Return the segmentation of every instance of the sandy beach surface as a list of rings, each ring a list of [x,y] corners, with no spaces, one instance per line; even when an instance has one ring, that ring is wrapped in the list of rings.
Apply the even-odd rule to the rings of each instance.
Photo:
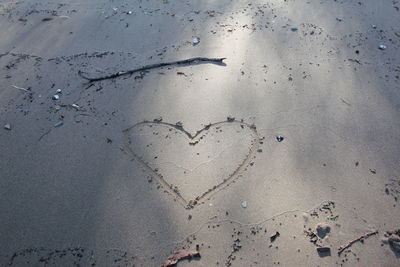
[[[232,1],[136,0],[68,0],[1,0],[0,8],[0,266],[161,266],[175,252],[198,252],[200,256],[180,260],[177,266],[400,266],[400,2],[393,0],[309,0]],[[88,81],[85,77],[100,77],[153,64],[195,58],[225,58],[221,61],[197,61],[154,68],[99,81]]]

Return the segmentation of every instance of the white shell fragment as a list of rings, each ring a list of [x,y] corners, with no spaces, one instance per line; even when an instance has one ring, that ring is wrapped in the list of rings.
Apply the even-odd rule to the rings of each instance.
[[[57,122],[52,126],[56,127],[59,127],[63,125],[63,121],[59,121]]]
[[[74,108],[78,110],[80,108],[79,105],[75,104],[70,105]]]
[[[200,39],[198,37],[194,37],[192,40],[192,44],[195,45],[199,44],[200,43]]]
[[[248,204],[246,200],[242,201],[241,205],[242,207],[243,208],[247,208]]]

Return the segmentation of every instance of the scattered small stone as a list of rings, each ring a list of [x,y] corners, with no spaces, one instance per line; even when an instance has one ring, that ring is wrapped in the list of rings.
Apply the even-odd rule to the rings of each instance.
[[[62,93],[62,89],[58,89],[57,88],[56,93]]]
[[[61,110],[61,106],[57,105],[55,105],[55,110],[57,111]]]
[[[196,45],[200,43],[200,38],[196,37],[195,36],[192,40],[192,45]]]
[[[59,127],[63,125],[63,121],[59,121],[57,122],[52,126],[56,127]]]
[[[270,236],[270,241],[273,242],[277,239],[276,238],[280,236],[280,234],[277,230],[276,233],[274,235]]]
[[[59,95],[53,95],[52,99],[55,100],[59,100],[60,96],[59,98]]]
[[[299,29],[297,27],[293,26],[290,28],[292,32],[295,32]]]
[[[284,139],[284,137],[279,135],[276,137],[276,139],[278,142],[282,142]]]
[[[162,122],[163,118],[160,116],[156,118],[153,120],[153,121],[157,123],[158,123]]]
[[[317,224],[316,230],[318,237],[322,239],[325,238],[326,235],[330,232],[331,228],[327,223],[321,223]]]
[[[380,44],[378,48],[381,50],[386,50],[387,48],[387,46],[382,44],[381,45]]]
[[[132,11],[128,11],[127,13],[128,15],[132,14]]]
[[[77,110],[79,110],[80,106],[76,104],[75,104],[70,105]]]
[[[192,215],[189,214],[188,216],[188,220],[191,220],[192,219]]]
[[[257,152],[260,153],[264,150],[261,149],[258,149]]]
[[[4,129],[7,130],[11,130],[11,125],[8,123],[4,125]]]
[[[331,251],[329,247],[317,247],[317,251],[320,257],[332,256],[331,255]]]
[[[112,139],[108,138],[106,138],[106,142],[109,144],[113,143],[112,142]]]
[[[235,117],[229,116],[227,118],[228,123],[229,122],[234,122],[235,121]]]
[[[335,19],[339,22],[343,21],[343,19],[339,17]]]
[[[243,208],[247,208],[248,204],[246,200],[242,201],[241,205],[242,207]]]
[[[372,28],[375,29],[378,27],[376,25],[372,25]]]

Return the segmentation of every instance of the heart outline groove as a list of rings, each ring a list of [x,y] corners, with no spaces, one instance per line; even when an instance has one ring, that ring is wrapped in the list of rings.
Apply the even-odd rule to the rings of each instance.
[[[227,117],[229,118],[227,120],[208,124],[194,134],[191,133],[184,129],[183,125],[179,122],[175,124],[164,122],[160,119],[156,119],[152,121],[145,121],[137,123],[123,131],[124,137],[124,151],[128,153],[135,160],[143,166],[153,179],[154,179],[169,193],[175,197],[175,200],[187,209],[191,209],[200,203],[205,199],[210,197],[224,188],[236,180],[241,176],[240,174],[249,164],[252,158],[255,158],[256,152],[258,149],[260,142],[260,137],[254,124],[250,124]],[[189,145],[195,145],[201,141],[200,134],[208,131],[212,128],[225,125],[226,124],[236,124],[249,129],[252,137],[252,141],[250,146],[249,152],[235,169],[222,182],[218,183],[211,188],[192,199],[185,199],[176,188],[174,188],[172,184],[168,183],[161,173],[158,172],[140,157],[131,147],[131,139],[129,133],[134,129],[140,126],[147,125],[155,125],[175,128],[177,130],[184,134],[189,141]]]

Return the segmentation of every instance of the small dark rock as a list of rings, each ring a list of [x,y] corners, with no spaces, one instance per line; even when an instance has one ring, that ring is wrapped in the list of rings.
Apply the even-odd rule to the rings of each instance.
[[[277,231],[274,235],[270,236],[270,241],[273,242],[277,239],[276,238],[280,236],[280,233]]]
[[[324,257],[331,256],[331,249],[328,247],[318,247],[317,250],[318,254],[320,257]]]
[[[160,116],[156,118],[153,120],[153,121],[157,123],[162,122],[163,118]]]

